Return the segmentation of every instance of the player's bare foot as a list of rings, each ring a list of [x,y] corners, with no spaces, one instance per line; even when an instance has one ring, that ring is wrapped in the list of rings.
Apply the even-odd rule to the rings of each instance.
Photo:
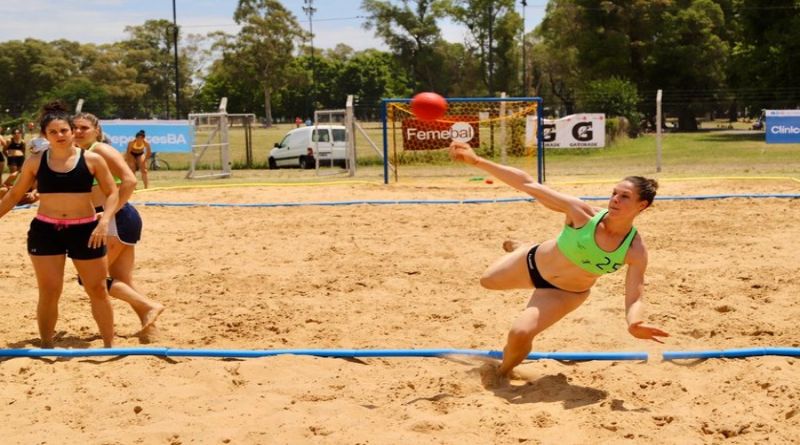
[[[509,380],[507,376],[500,374],[499,370],[500,366],[500,362],[495,362],[493,363],[484,363],[479,369],[482,385],[487,389],[500,389],[509,386]]]
[[[520,244],[518,241],[514,240],[505,240],[502,245],[504,251],[507,252],[512,252],[519,248]]]
[[[141,329],[134,335],[141,335],[146,333],[154,324],[158,318],[165,309],[163,305],[159,303],[154,303],[153,307],[152,307],[144,314],[139,316],[142,324]]]
[[[149,344],[159,337],[159,331],[157,325],[152,324],[145,329],[138,332],[134,335],[138,338],[140,344]]]

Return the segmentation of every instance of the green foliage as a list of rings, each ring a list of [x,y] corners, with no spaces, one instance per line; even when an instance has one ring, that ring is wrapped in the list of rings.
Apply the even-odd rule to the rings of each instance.
[[[453,0],[448,6],[448,11],[453,18],[466,26],[471,37],[468,46],[470,53],[479,60],[482,68],[481,75],[489,96],[495,96],[498,91],[512,92],[518,90],[519,80],[519,52],[517,38],[523,26],[521,17],[515,10],[514,0]]]
[[[225,66],[245,83],[251,83],[263,92],[265,118],[267,127],[272,125],[271,97],[273,92],[285,85],[286,79],[283,73],[291,62],[295,41],[305,35],[295,17],[277,0],[240,0],[233,18],[242,28],[235,40],[226,46],[224,56]]]
[[[529,84],[534,90],[521,88],[522,23],[515,0],[362,0],[362,8],[368,17],[365,26],[386,43],[388,50],[355,51],[344,45],[312,53],[307,34],[279,0],[240,0],[233,19],[242,26],[238,34],[213,33],[207,36],[176,35],[180,41],[179,68],[182,111],[176,111],[174,52],[176,30],[168,20],[150,20],[126,28],[128,38],[111,44],[93,45],[63,39],[49,42],[32,39],[0,42],[0,115],[3,119],[32,118],[45,100],[58,97],[72,104],[80,98],[87,100],[84,108],[106,117],[133,118],[169,117],[216,109],[221,97],[228,97],[228,111],[266,116],[267,121],[310,117],[316,108],[342,108],[347,94],[355,94],[360,118],[376,117],[381,97],[407,97],[420,90],[433,90],[452,97],[483,96],[503,91],[516,95],[521,89],[545,98],[545,109],[552,115],[595,110],[626,117],[634,134],[642,116],[653,124],[655,90],[664,90],[664,112],[678,117],[680,129],[694,129],[698,115],[716,112],[735,114],[746,106],[752,116],[764,108],[798,108],[800,98],[800,0],[550,0],[541,26],[524,36]],[[463,26],[467,40],[451,44],[442,39],[440,25],[445,19]]]
[[[581,111],[595,113],[605,113],[608,118],[606,124],[612,124],[610,117],[623,117],[631,124],[624,125],[632,137],[638,133],[638,123],[642,117],[638,110],[640,100],[636,85],[629,81],[618,77],[611,78],[589,82],[581,96]],[[617,120],[613,130],[618,132],[619,126]]]
[[[126,103],[122,114],[128,117],[150,118],[155,116],[166,117],[173,116],[177,113],[174,107],[174,57],[173,52],[174,44],[172,23],[163,19],[146,21],[143,25],[126,27],[126,32],[130,33],[130,38],[120,43],[122,51],[124,65],[135,68],[133,83],[146,86],[147,90],[146,96],[153,100],[136,102],[136,96],[125,98],[133,100]]]
[[[430,90],[442,91],[442,85],[438,80],[442,72],[440,59],[433,48],[442,39],[437,20],[445,16],[447,0],[406,0],[399,6],[388,0],[363,0],[362,7],[369,15],[364,25],[366,29],[375,31],[376,35],[384,40],[396,56],[400,66],[405,68],[409,86],[413,91]]]

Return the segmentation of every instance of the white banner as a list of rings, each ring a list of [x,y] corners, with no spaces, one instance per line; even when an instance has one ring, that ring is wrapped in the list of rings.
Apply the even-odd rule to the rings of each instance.
[[[561,148],[584,147],[597,148],[605,146],[605,114],[574,114],[555,120],[544,120],[543,132],[544,146],[548,148]]]

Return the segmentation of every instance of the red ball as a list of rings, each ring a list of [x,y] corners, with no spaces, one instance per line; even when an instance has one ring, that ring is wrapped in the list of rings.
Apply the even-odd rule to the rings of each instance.
[[[445,98],[438,94],[433,92],[423,92],[415,95],[411,101],[411,111],[418,119],[423,120],[431,121],[439,119],[443,117],[447,110],[447,102]]]

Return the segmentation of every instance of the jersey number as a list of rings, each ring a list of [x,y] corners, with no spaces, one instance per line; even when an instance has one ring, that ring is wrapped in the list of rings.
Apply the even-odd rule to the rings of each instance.
[[[595,264],[595,267],[604,272],[605,272],[609,271],[608,266],[611,265],[610,271],[617,271],[622,265],[622,263],[612,263],[611,259],[608,257],[604,257],[606,261],[603,263],[599,263]]]

